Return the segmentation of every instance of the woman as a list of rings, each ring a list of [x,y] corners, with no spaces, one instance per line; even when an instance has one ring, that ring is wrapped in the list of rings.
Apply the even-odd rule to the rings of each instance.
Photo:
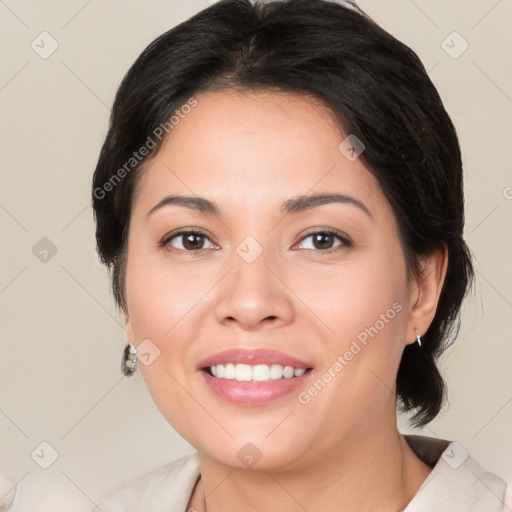
[[[463,239],[464,209],[461,156],[455,129],[418,57],[351,4],[318,0],[294,0],[253,4],[248,0],[222,0],[156,39],[140,56],[125,76],[115,99],[109,129],[94,175],[93,196],[98,254],[111,271],[115,301],[125,315],[127,341],[122,367],[127,376],[140,368],[153,399],[165,418],[197,451],[131,483],[97,504],[102,512],[113,511],[345,511],[504,510],[512,503],[506,481],[480,467],[457,442],[399,434],[395,410],[414,412],[410,423],[422,427],[436,417],[445,401],[445,385],[435,362],[458,331],[460,306],[474,279],[470,252]]]

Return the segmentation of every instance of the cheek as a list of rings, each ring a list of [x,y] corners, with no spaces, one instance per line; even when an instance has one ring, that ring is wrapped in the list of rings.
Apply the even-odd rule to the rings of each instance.
[[[166,418],[175,417],[175,413],[190,399],[181,386],[187,381],[195,370],[194,341],[204,338],[205,312],[208,291],[215,283],[216,276],[210,276],[205,271],[199,272],[191,264],[187,269],[166,263],[164,258],[157,257],[152,260],[134,254],[127,271],[127,294],[130,318],[135,344],[150,340],[159,356],[149,365],[139,364],[140,371],[155,402]]]
[[[374,257],[355,258],[336,266],[331,266],[317,271],[313,274],[296,272],[289,277],[293,280],[293,289],[309,308],[302,308],[309,315],[323,321],[327,334],[342,339],[353,336],[358,332],[378,321],[381,314],[385,314],[397,302],[404,308],[403,300],[406,288],[405,275],[401,260],[383,254],[379,255],[375,254]],[[390,313],[394,318],[394,310]]]
[[[376,375],[391,388],[393,384],[403,346],[403,333],[405,328],[406,294],[407,290],[406,283],[405,263],[400,247],[365,253],[364,257],[347,259],[344,263],[309,276],[307,280],[296,278],[291,287],[309,308],[300,307],[312,320],[323,333],[318,342],[322,347],[324,369],[330,368],[338,361],[338,356],[342,356],[342,380],[350,379],[355,388],[368,392],[367,386],[380,385]]]
[[[146,337],[158,340],[164,340],[171,337],[174,326],[192,312],[194,307],[201,299],[208,289],[204,273],[201,279],[201,273],[165,264],[165,258],[155,257],[152,262],[147,258],[143,258],[134,253],[127,269],[127,294],[129,313],[136,338]]]
[[[159,356],[146,366],[143,359],[139,363],[139,368],[151,396],[162,415],[170,421],[174,429],[185,438],[193,417],[201,412],[194,409],[194,404],[186,390],[191,366],[189,350],[190,340],[196,337],[191,327],[199,324],[194,320],[199,300],[204,293],[199,276],[195,282],[194,275],[185,272],[173,273],[169,266],[153,265],[147,260],[138,260],[135,256],[130,262],[131,267],[127,268],[127,293],[129,308],[129,314],[135,341],[138,346],[137,351],[146,344]],[[184,403],[192,406],[184,408]]]

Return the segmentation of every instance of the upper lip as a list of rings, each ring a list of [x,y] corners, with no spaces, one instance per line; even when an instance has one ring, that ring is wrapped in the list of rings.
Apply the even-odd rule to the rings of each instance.
[[[228,364],[226,363],[255,365],[260,364],[279,364],[283,366],[290,366],[294,368],[302,368],[306,369],[311,367],[311,365],[294,357],[278,351],[270,349],[255,349],[233,348],[216,353],[202,360],[198,364],[198,369],[201,369],[219,364]]]

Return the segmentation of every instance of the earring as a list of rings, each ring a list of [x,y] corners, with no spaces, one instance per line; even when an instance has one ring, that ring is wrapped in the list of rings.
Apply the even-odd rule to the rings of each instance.
[[[419,333],[416,338],[416,340],[420,348],[421,348],[421,339]]]
[[[128,377],[132,376],[136,372],[138,368],[137,361],[136,350],[135,346],[130,343],[127,343],[124,349],[121,364],[121,370],[124,375]]]

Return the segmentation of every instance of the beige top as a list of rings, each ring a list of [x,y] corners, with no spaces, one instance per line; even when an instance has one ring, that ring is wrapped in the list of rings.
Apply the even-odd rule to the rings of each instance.
[[[500,477],[483,469],[458,442],[415,435],[402,435],[417,455],[427,464],[434,468],[403,512],[512,512],[512,488]],[[199,455],[196,451],[170,463],[146,475],[123,487],[110,496],[103,499],[91,512],[168,512],[185,512],[194,487],[200,475]]]

